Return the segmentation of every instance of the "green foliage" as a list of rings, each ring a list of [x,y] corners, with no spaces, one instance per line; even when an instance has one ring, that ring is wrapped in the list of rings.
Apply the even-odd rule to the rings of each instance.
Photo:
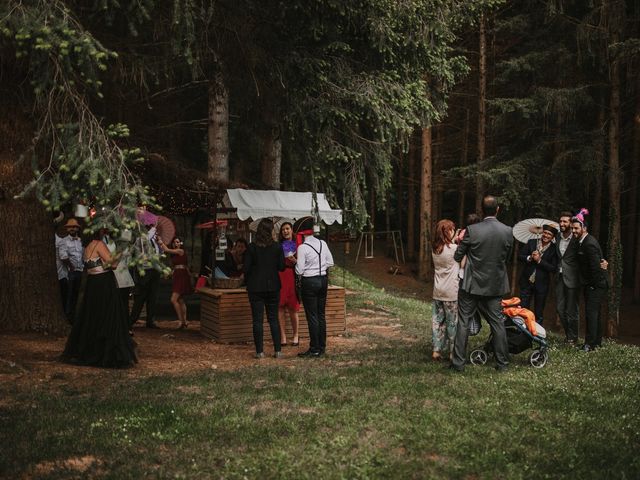
[[[32,86],[37,126],[31,148],[20,157],[22,162],[31,157],[35,179],[21,192],[23,197],[33,191],[48,211],[56,212],[66,206],[80,203],[95,208],[95,216],[88,220],[86,235],[107,227],[117,239],[124,230],[132,231],[132,241],[144,234],[136,220],[136,211],[141,204],[155,206],[154,199],[129,171],[128,164],[141,160],[142,150],[121,145],[129,134],[128,128],[121,124],[105,127],[95,115],[89,104],[92,95],[101,98],[102,75],[107,69],[108,61],[119,57],[116,53],[105,48],[82,24],[64,1],[4,2],[0,7],[0,51],[12,52],[17,60],[17,68],[28,80]],[[133,251],[132,266],[139,266],[147,259],[140,258],[140,252]],[[113,4],[109,2],[99,2],[93,7],[107,11]],[[156,255],[152,261],[158,269],[163,267]],[[145,2],[134,2],[141,9]],[[123,249],[128,245],[123,242],[118,248]]]
[[[466,2],[369,0],[353,3],[317,1],[311,2],[277,2],[280,48],[273,49],[278,70],[288,80],[286,94],[287,103],[286,120],[296,158],[302,161],[305,171],[313,169],[319,187],[338,198],[346,210],[348,229],[361,230],[367,219],[364,196],[369,189],[374,189],[379,199],[384,199],[390,183],[393,155],[399,145],[405,145],[412,130],[440,120],[446,111],[447,95],[451,87],[468,69],[465,58],[455,53],[452,46],[459,28],[474,21],[481,9],[497,2],[476,2],[470,7]]]

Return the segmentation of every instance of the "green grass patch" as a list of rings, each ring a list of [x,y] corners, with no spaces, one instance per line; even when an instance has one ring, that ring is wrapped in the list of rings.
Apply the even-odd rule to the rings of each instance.
[[[588,354],[558,346],[553,338],[549,364],[542,370],[527,366],[526,352],[513,358],[511,371],[502,375],[489,366],[467,368],[463,374],[451,373],[442,365],[425,361],[431,312],[429,303],[392,296],[346,273],[347,287],[359,293],[348,296],[348,309],[382,309],[411,336],[420,336],[420,342],[408,342],[393,338],[376,338],[375,347],[334,354],[324,358],[265,364],[230,372],[210,371],[188,376],[161,376],[134,380],[124,372],[101,371],[91,389],[68,387],[62,389],[41,383],[28,389],[2,384],[0,411],[0,477],[13,478],[35,471],[36,465],[56,465],[39,471],[38,478],[78,478],[78,471],[61,461],[88,456],[96,461],[79,476],[93,478],[469,478],[640,478],[640,348],[609,343],[601,350]],[[484,342],[484,337],[473,339],[474,345]]]

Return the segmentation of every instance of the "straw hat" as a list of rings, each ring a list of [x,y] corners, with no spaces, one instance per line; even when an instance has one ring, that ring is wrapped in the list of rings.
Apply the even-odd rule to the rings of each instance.
[[[66,222],[65,227],[68,228],[74,227],[81,228],[80,224],[78,222],[75,218],[71,218]]]

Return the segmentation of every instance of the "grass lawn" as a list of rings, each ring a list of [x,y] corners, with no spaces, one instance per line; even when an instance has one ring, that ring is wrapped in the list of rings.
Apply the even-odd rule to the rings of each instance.
[[[392,296],[346,274],[346,285],[359,293],[348,296],[348,311],[381,308],[390,315],[378,321],[402,325],[400,337],[363,334],[357,350],[330,351],[326,358],[262,363],[230,372],[209,370],[182,376],[131,377],[127,371],[96,371],[95,379],[60,389],[41,382],[27,387],[0,382],[0,477],[7,478],[391,478],[600,478],[640,479],[640,348],[612,343],[589,355],[563,346],[554,338],[547,367],[535,370],[527,365],[527,352],[513,357],[512,368],[506,373],[495,372],[491,362],[483,367],[469,366],[463,374],[450,373],[444,365],[428,362],[430,338],[430,304]],[[472,345],[482,343],[486,338],[473,338]]]

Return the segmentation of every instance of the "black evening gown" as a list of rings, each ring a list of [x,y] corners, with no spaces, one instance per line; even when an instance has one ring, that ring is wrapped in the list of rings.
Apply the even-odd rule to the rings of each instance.
[[[103,273],[87,276],[83,299],[79,314],[74,323],[63,354],[63,359],[75,363],[100,367],[117,368],[129,367],[137,362],[136,344],[129,334],[129,319],[124,305],[121,300],[113,271],[109,270]]]

